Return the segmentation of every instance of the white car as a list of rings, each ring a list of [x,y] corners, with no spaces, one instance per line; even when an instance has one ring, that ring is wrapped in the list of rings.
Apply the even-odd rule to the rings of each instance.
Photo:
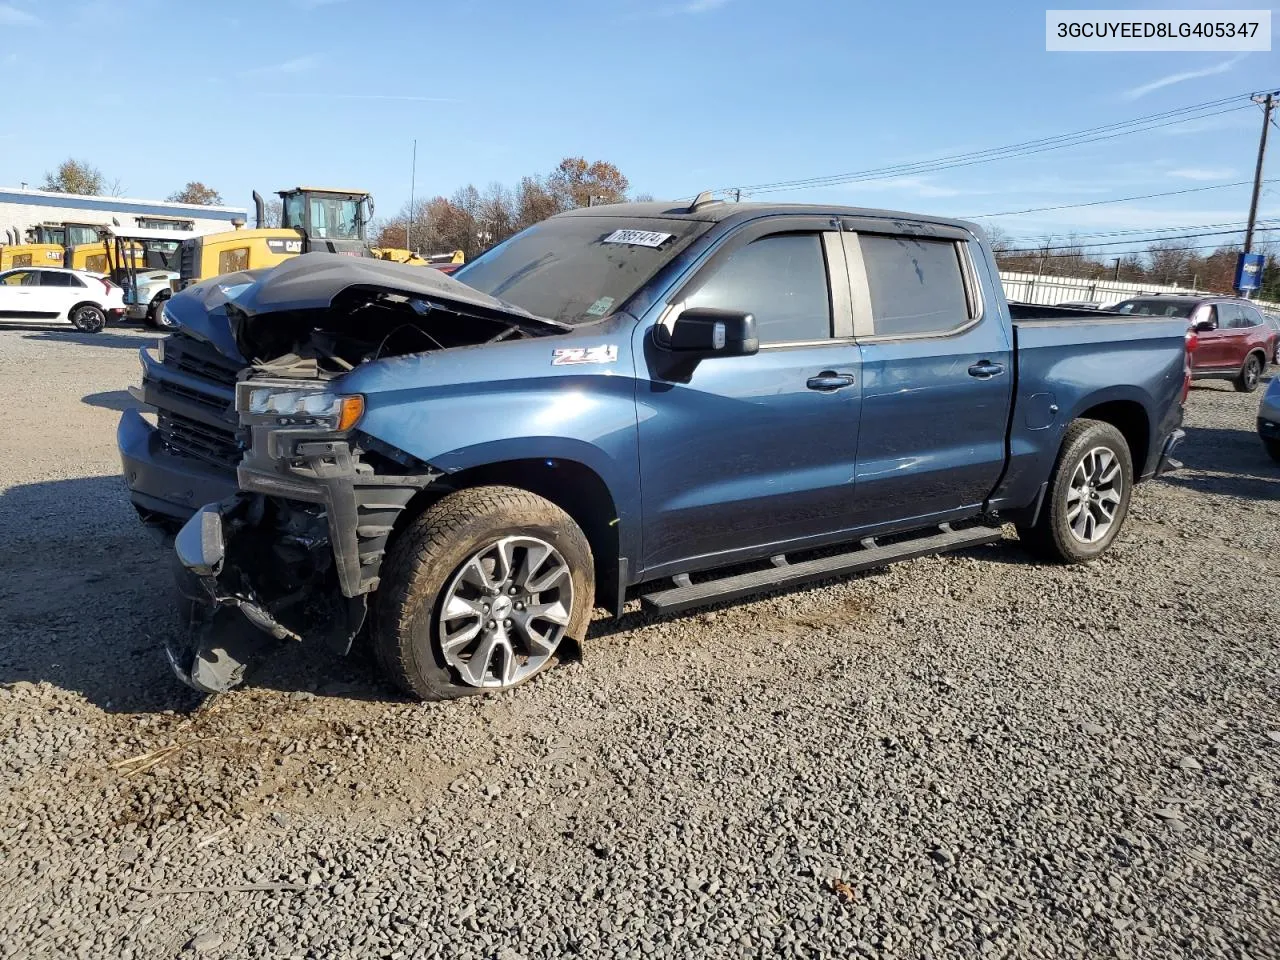
[[[94,333],[102,331],[109,320],[118,320],[126,313],[122,289],[104,276],[72,269],[35,267],[22,267],[0,272],[0,319],[51,321],[66,320],[81,331]]]

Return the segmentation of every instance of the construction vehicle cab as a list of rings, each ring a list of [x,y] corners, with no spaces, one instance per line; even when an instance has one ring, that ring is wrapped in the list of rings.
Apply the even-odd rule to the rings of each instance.
[[[80,244],[91,243],[96,240],[103,225],[74,222],[44,222],[25,229],[25,238],[13,227],[6,236],[7,243],[0,247],[0,269],[30,266],[75,267],[68,256],[68,250]]]
[[[299,187],[292,190],[278,192],[282,202],[281,227],[299,232],[307,243],[307,252],[314,251],[340,253],[362,256],[368,255],[367,226],[372,217],[373,204],[371,196],[367,192],[334,190],[309,187]]]
[[[298,187],[278,192],[282,206],[280,227],[265,227],[266,214],[264,198],[255,191],[256,224],[254,229],[239,229],[187,239],[182,242],[178,268],[180,276],[174,285],[177,290],[211,277],[239,271],[274,266],[293,256],[312,251],[336,253],[362,257],[370,255],[367,238],[367,228],[373,213],[372,197],[364,191]]]

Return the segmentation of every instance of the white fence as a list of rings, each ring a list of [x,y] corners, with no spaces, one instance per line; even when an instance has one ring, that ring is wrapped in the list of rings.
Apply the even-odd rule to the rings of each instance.
[[[1196,294],[1205,292],[1186,287],[1145,283],[1132,283],[1041,275],[1030,273],[1001,271],[1000,276],[1007,299],[1020,302],[1049,305],[1070,301],[1098,301],[1107,306],[1122,300],[1137,296],[1158,293]],[[1272,312],[1280,312],[1280,304],[1258,300],[1254,301],[1261,309]]]

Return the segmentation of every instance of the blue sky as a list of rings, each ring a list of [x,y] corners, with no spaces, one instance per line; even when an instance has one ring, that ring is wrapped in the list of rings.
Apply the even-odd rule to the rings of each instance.
[[[134,197],[161,197],[194,178],[220,189],[227,203],[250,206],[250,195],[303,183],[370,188],[383,215],[397,210],[409,196],[410,141],[418,138],[418,196],[549,170],[565,154],[611,160],[629,176],[635,190],[669,198],[715,188],[853,171],[1049,136],[1280,84],[1280,58],[1274,53],[1046,53],[1043,4],[980,1],[883,3],[831,0],[563,0],[430,3],[414,0],[222,0],[218,4],[151,0],[0,0],[0,185],[35,184],[69,154],[90,160]],[[1100,143],[922,176],[763,195],[759,199],[836,202],[965,216],[1251,180],[1259,126],[1257,108]],[[1250,188],[1242,187],[1000,219],[1002,228],[1022,236],[1243,221]],[[1280,216],[1280,183],[1265,194],[1263,215]],[[1280,141],[1269,174],[1280,179]]]

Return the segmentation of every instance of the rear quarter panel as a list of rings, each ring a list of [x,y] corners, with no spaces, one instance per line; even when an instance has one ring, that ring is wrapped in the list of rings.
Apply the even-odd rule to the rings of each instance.
[[[1067,425],[1101,404],[1123,400],[1138,404],[1145,412],[1149,429],[1147,448],[1135,461],[1135,472],[1146,475],[1153,469],[1164,439],[1181,422],[1186,323],[1182,320],[1111,318],[1103,317],[1040,321],[1019,321],[1014,325],[1018,372],[1017,388],[1010,427],[1008,471],[990,504],[999,510],[1031,506],[1042,483],[1050,477]]]

